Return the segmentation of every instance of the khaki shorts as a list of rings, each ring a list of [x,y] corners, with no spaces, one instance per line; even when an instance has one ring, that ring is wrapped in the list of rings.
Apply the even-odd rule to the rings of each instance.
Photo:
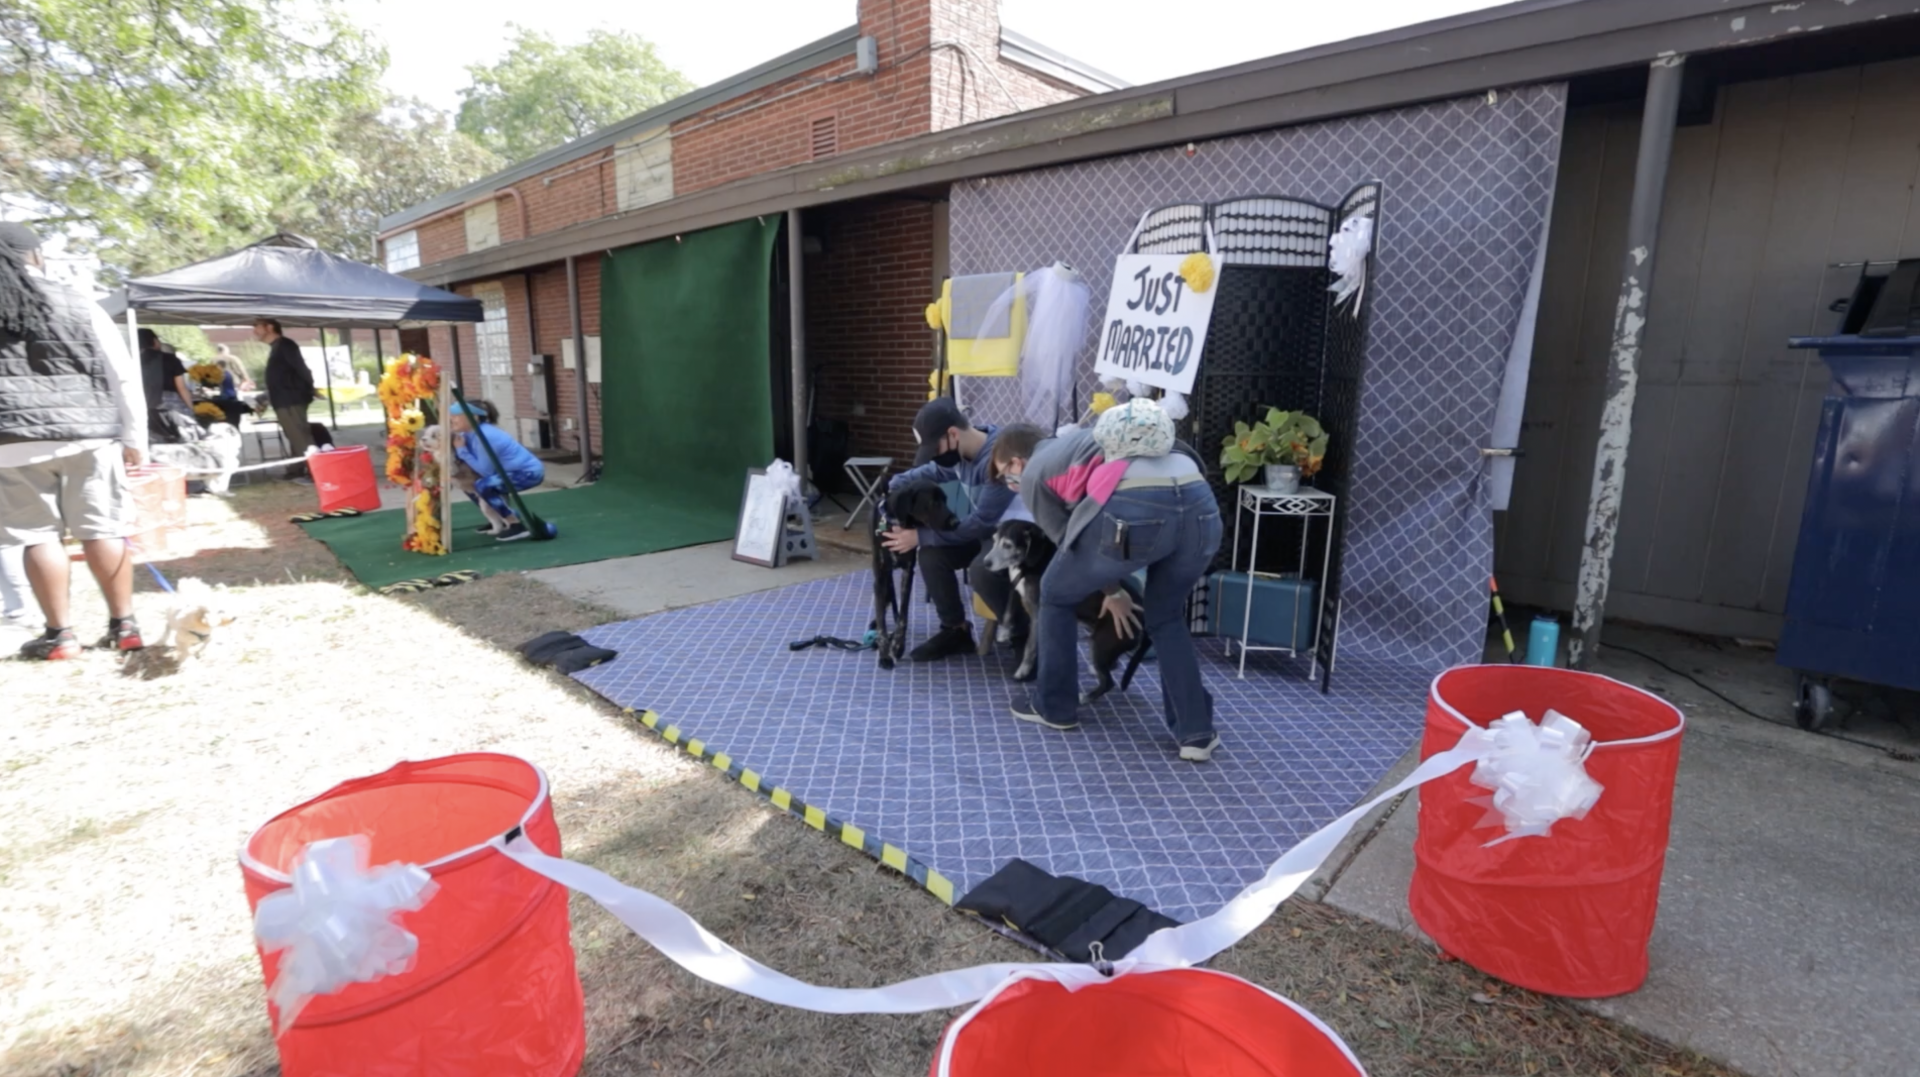
[[[0,467],[0,545],[13,546],[35,545],[60,541],[63,531],[82,541],[124,538],[132,533],[130,499],[121,446],[113,443],[95,449],[18,467]]]

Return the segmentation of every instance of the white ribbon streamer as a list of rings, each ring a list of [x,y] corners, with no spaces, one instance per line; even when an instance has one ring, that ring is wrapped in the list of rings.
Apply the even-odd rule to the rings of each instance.
[[[313,841],[303,849],[290,873],[290,886],[262,897],[255,910],[255,936],[265,953],[283,952],[270,994],[277,1012],[278,1033],[291,1027],[304,1005],[314,997],[335,993],[352,983],[370,982],[411,969],[418,939],[394,922],[399,913],[420,909],[438,888],[431,876],[416,864],[391,864],[368,870],[369,842],[364,836]]]
[[[856,989],[827,987],[801,982],[758,963],[713,935],[683,910],[648,892],[625,885],[590,867],[544,854],[521,836],[509,843],[496,839],[495,846],[530,870],[593,898],[670,960],[702,979],[772,1003],[825,1013],[908,1013],[951,1008],[979,1001],[1013,978],[1046,978],[1074,990],[1104,982],[1105,974],[1089,965],[1053,963],[989,964],[929,975],[881,987]],[[1188,967],[1202,963],[1246,937],[1311,876],[1358,821],[1374,808],[1427,781],[1483,758],[1482,749],[1462,747],[1433,756],[1390,790],[1357,807],[1296,845],[1271,866],[1266,875],[1208,918],[1156,932],[1128,956],[1112,964],[1113,975]]]

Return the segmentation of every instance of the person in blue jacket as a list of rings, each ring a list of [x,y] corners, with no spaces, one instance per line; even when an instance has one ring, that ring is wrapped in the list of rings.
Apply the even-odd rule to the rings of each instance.
[[[951,398],[942,397],[927,402],[918,413],[912,426],[918,445],[914,467],[891,478],[889,490],[919,479],[964,486],[969,506],[954,506],[961,524],[953,531],[893,527],[881,540],[888,549],[900,554],[918,549],[919,570],[940,622],[939,631],[910,652],[909,659],[918,662],[933,661],[974,651],[974,642],[959,584],[959,572],[967,570],[982,553],[1015,495],[992,474],[992,452],[998,429],[990,425],[973,426]]]
[[[466,495],[478,505],[489,522],[477,530],[505,543],[525,538],[531,534],[510,507],[505,483],[511,482],[513,490],[522,491],[536,487],[544,481],[543,463],[508,433],[497,426],[498,409],[488,400],[473,400],[466,403],[480,422],[477,430],[460,404],[452,406],[451,426],[455,456],[461,465],[456,479]],[[483,436],[504,469],[504,476],[497,472],[487,450],[477,442]]]

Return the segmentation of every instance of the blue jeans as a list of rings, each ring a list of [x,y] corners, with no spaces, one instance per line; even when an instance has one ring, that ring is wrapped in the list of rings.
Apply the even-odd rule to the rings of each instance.
[[[1213,733],[1212,698],[1202,684],[1197,655],[1186,622],[1186,598],[1216,555],[1223,535],[1219,507],[1208,485],[1201,482],[1175,487],[1148,487],[1116,491],[1099,515],[1052,562],[1041,581],[1036,705],[1047,720],[1071,723],[1079,703],[1076,605],[1092,592],[1104,589],[1141,569],[1146,569],[1144,625],[1158,657],[1166,722],[1180,744],[1206,743]]]
[[[477,478],[471,488],[465,491],[470,499],[484,502],[503,517],[517,519],[517,515],[511,509],[507,495],[508,491],[499,473]],[[523,491],[539,485],[544,481],[544,474],[535,475],[530,470],[522,473],[508,473],[507,478],[512,481],[514,491]]]

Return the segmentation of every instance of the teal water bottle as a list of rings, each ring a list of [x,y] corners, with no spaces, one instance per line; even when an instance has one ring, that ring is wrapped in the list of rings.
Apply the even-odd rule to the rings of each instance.
[[[1560,625],[1556,618],[1544,615],[1533,618],[1529,631],[1525,665],[1549,667],[1556,666],[1560,631]]]

